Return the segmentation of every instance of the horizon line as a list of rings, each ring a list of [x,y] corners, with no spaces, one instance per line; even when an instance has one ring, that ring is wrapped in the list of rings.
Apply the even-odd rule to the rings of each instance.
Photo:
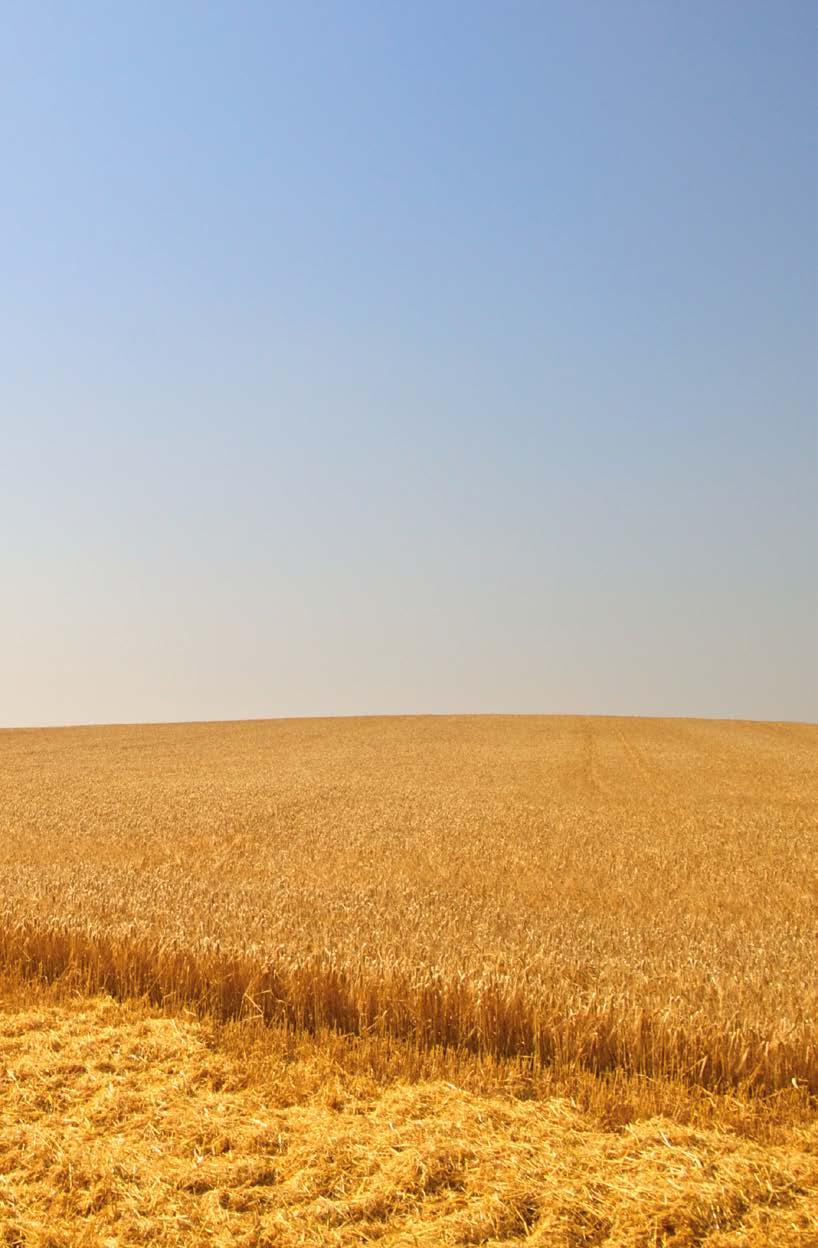
[[[19,725],[0,725],[0,733],[66,731],[81,729],[183,727],[296,722],[322,722],[339,720],[410,719],[476,719],[480,718],[575,719],[634,719],[658,721],[666,720],[700,722],[812,727],[818,727],[818,721],[793,719],[770,719],[723,715],[660,714],[561,711],[557,712],[497,711],[463,712],[459,711],[427,712],[354,712],[323,714],[252,716],[235,718],[149,720],[82,721],[43,724]]]

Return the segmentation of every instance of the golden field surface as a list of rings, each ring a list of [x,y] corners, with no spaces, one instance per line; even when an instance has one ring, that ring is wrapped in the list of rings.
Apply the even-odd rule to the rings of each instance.
[[[211,1244],[500,1243],[655,1245],[818,1244],[818,923],[818,727],[809,725],[599,718],[486,716],[302,720],[0,732],[0,1081],[0,1244]]]
[[[544,1085],[522,1091],[490,1072],[463,1068],[413,1077],[380,1068],[377,1054],[335,1037],[312,1038],[269,1028],[263,1036],[231,1024],[221,1033],[210,1024],[108,999],[61,1001],[29,990],[0,996],[0,1244],[39,1248],[175,1248],[205,1244],[223,1248],[349,1248],[369,1242],[392,1248],[462,1245],[633,1248],[813,1248],[818,1242],[818,1124],[791,1104],[785,1114],[725,1096],[716,1102],[667,1088],[659,1094],[622,1083],[577,1076],[570,1093]]]

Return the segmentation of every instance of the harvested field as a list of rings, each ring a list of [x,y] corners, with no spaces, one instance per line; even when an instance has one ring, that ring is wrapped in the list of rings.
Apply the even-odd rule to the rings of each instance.
[[[674,1246],[678,1248],[808,1248],[818,1243],[818,1123],[766,1124],[738,1102],[722,1102],[722,1120],[702,1102],[689,1122],[654,1114],[613,1124],[600,1121],[603,1095],[586,1109],[567,1096],[516,1097],[487,1087],[480,1093],[442,1079],[380,1080],[342,1057],[343,1042],[315,1042],[273,1029],[253,1044],[245,1031],[220,1035],[201,1023],[107,1000],[56,1001],[34,992],[0,997],[0,1243],[28,1248],[175,1248],[195,1244],[249,1248],[342,1247],[378,1242],[386,1248],[478,1244],[509,1248],[524,1242],[547,1248]]]
[[[818,976],[816,972],[816,905],[818,890],[818,728],[809,725],[562,717],[416,717],[9,731],[0,733],[0,964],[7,972],[229,1019],[244,1014],[312,1033],[326,1029],[503,1060],[676,1080],[717,1090],[818,1092]]]

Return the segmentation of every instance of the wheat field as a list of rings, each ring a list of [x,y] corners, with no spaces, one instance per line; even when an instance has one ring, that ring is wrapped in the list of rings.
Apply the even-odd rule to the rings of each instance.
[[[818,729],[811,726],[624,719],[429,717],[4,732],[0,737],[0,965],[49,980],[67,973],[87,989],[191,1006],[224,1018],[248,1012],[311,1031],[324,1026],[485,1054],[681,1078],[716,1088],[750,1083],[770,1092],[796,1082],[818,1092],[816,917],[818,890]]]
[[[753,1102],[728,1097],[693,1099],[649,1105],[634,1086],[593,1090],[594,1076],[568,1090],[544,1085],[522,1096],[499,1077],[461,1067],[410,1079],[398,1064],[391,1075],[344,1039],[228,1024],[221,1033],[209,1023],[103,997],[59,999],[30,985],[25,993],[7,986],[0,1000],[0,1243],[15,1248],[175,1248],[351,1248],[376,1243],[386,1248],[484,1244],[493,1248],[660,1248],[813,1248],[818,1242],[818,1121],[791,1113],[770,1121]]]
[[[486,716],[300,720],[0,732],[0,1042],[10,1055],[15,1121],[53,1157],[31,1172],[36,1149],[0,1118],[0,1222],[7,1199],[7,1244],[220,1243],[500,1243],[711,1244],[818,1243],[815,1100],[818,1090],[818,728],[813,725],[606,718]],[[221,1156],[196,1146],[220,1178],[200,1188],[174,1187],[175,1164],[191,1167],[185,1126],[165,1179],[182,1203],[138,1202],[118,1171],[92,1169],[80,1183],[60,1241],[50,1195],[64,1180],[66,1143],[53,1144],[55,1105],[83,1103],[91,1068],[82,1045],[123,1053],[140,1021],[177,1045],[177,1069],[209,1034],[256,1113],[273,1071],[313,1071],[299,1105],[314,1165],[327,1171],[305,1205],[271,1183],[264,1200],[233,1191],[262,1160],[247,1140]],[[461,1123],[471,1185],[459,1161],[429,1183],[397,1174],[393,1195],[360,1204],[392,1154],[370,1164],[360,1150],[383,1129],[382,1113],[420,1148],[425,1131],[439,1142]],[[553,1187],[516,1192],[507,1162],[542,1127]],[[365,1135],[341,1148],[322,1116],[337,1080]],[[693,1157],[687,1221],[671,1200],[677,1154]],[[629,1164],[646,1147],[641,1206],[628,1187]],[[24,1037],[34,1093],[22,1095],[15,1036]],[[148,1094],[137,1080],[130,1118],[144,1126]],[[98,1129],[130,1139],[124,1084],[116,1125]],[[47,1033],[65,1059],[45,1061],[37,1045]],[[622,1217],[593,1205],[601,1183]],[[291,1045],[312,1045],[311,1058],[280,1058]],[[575,1193],[554,1222],[556,1189]],[[490,1156],[482,1152],[481,1122],[492,1124]],[[501,1170],[510,1185],[504,1198],[490,1177]],[[724,1163],[721,1187],[701,1186]],[[122,1079],[150,1079],[126,1063]],[[93,1137],[93,1114],[74,1171]],[[581,1153],[586,1195],[576,1195]],[[230,1204],[247,1197],[246,1220]],[[128,1236],[110,1229],[128,1215]],[[549,1121],[526,1117],[537,1103]]]

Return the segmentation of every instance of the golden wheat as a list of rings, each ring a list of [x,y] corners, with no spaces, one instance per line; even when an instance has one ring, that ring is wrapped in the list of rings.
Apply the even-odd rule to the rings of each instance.
[[[734,1085],[769,1092],[796,1085],[818,1093],[818,992],[815,909],[818,878],[818,727],[666,720],[494,717],[421,717],[0,732],[0,965],[16,974],[194,1008],[224,1019],[246,1014],[312,1032],[325,1028],[500,1059],[658,1076],[721,1089]]]
[[[398,1078],[373,1078],[368,1061],[384,1052],[375,1042],[233,1024],[221,1027],[106,998],[71,998],[31,985],[0,993],[0,1242],[12,1248],[291,1248],[352,1248],[377,1241],[384,1248],[450,1245],[628,1248],[803,1248],[818,1243],[818,1122],[796,1115],[775,1124],[761,1118],[758,1099],[715,1097],[690,1087],[676,1104],[633,1105],[627,1098],[627,1081],[611,1077],[607,1112],[600,1115],[603,1078],[583,1076],[592,1104],[548,1086],[548,1070],[532,1096],[509,1095],[506,1085],[474,1087],[476,1061],[462,1062],[456,1087],[442,1065],[435,1077],[408,1081],[396,1051]]]

